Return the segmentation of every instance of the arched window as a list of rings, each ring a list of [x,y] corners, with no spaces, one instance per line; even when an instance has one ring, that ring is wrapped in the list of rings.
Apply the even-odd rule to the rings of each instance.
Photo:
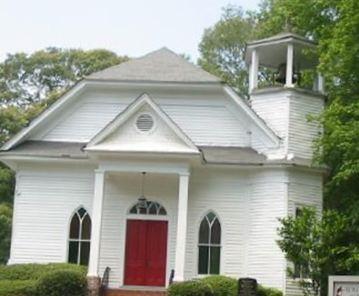
[[[213,212],[209,212],[203,219],[201,222],[199,232],[199,242],[198,246],[199,250],[198,269],[198,274],[220,274],[220,261],[221,239],[221,226],[219,221],[217,217]]]
[[[89,215],[84,208],[79,208],[74,214],[71,220],[69,238],[69,243],[68,262],[81,265],[88,265],[89,259],[90,248],[91,232],[91,220]]]
[[[153,215],[167,215],[167,213],[164,207],[160,204],[156,202],[144,200],[145,201],[139,201],[133,206],[131,208],[129,212],[130,214],[134,214]]]

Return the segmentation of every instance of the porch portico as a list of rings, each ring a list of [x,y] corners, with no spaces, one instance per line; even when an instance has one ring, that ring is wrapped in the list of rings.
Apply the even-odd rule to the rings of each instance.
[[[158,220],[168,221],[167,254],[166,263],[165,286],[168,285],[171,269],[174,269],[175,273],[174,281],[183,281],[185,277],[185,256],[187,225],[188,199],[188,193],[190,170],[190,164],[185,161],[162,162],[156,161],[132,161],[101,161],[95,173],[92,220],[91,243],[88,274],[88,278],[100,278],[106,259],[114,254],[106,254],[108,248],[103,244],[103,240],[110,239],[106,235],[106,220],[104,215],[114,207],[113,203],[118,203],[123,214],[118,229],[118,235],[122,237],[122,254],[116,254],[121,265],[119,269],[123,271],[118,271],[119,279],[118,287],[125,285],[126,266],[125,268],[126,255],[124,251],[126,247],[126,236],[125,231],[129,231],[127,222],[131,219],[142,220]],[[137,215],[135,217],[128,214],[129,207],[137,202],[140,192],[140,187],[139,178],[142,172],[146,172],[146,174],[149,178],[147,185],[153,180],[155,182],[149,188],[149,194],[148,198],[156,202],[163,203],[167,211],[167,215],[165,217]],[[175,202],[174,207],[164,200],[167,191],[170,190],[168,198]],[[113,198],[114,194],[111,190],[112,186],[117,186],[118,197]],[[174,256],[174,264],[170,264],[170,257]],[[169,183],[161,185],[161,181]],[[155,199],[157,195],[161,199]],[[111,227],[116,227],[114,223]]]

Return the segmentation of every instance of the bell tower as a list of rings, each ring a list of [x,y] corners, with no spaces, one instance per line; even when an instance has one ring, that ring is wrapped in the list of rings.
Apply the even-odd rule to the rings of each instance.
[[[316,44],[312,41],[293,33],[282,33],[277,35],[248,43],[246,50],[246,62],[249,67],[249,86],[250,104],[255,111],[282,139],[281,147],[276,151],[268,152],[268,157],[275,158],[299,159],[305,161],[311,161],[313,152],[313,141],[321,131],[317,123],[307,120],[310,115],[318,115],[323,109],[325,100],[324,79],[322,75],[316,71],[318,60],[316,53]]]

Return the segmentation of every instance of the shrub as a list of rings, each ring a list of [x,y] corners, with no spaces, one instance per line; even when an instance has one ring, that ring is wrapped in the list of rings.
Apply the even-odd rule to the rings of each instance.
[[[176,283],[170,286],[168,290],[168,296],[214,296],[214,295],[209,285],[200,280],[195,280],[193,281],[187,281],[179,283]]]
[[[77,271],[81,272],[85,274],[86,270],[86,267],[76,265],[72,264],[60,263],[53,263],[51,264],[23,264],[4,266],[0,266],[0,281],[3,280],[36,280],[49,273],[55,271],[59,270],[72,271]]]
[[[78,294],[77,291],[86,291],[86,268],[84,267],[70,264],[48,264],[44,265],[36,264],[18,264],[20,265],[0,266],[0,296],[51,296],[58,295],[65,296],[67,295],[82,296],[86,293]],[[70,292],[65,293],[66,288],[75,290]],[[53,279],[50,285],[50,280],[57,277],[55,284]],[[49,282],[49,286],[45,285],[45,282]],[[59,286],[65,286],[64,290]],[[51,293],[47,292],[49,288]],[[60,273],[60,275],[55,274]]]
[[[51,272],[41,277],[36,285],[36,291],[35,295],[40,296],[85,296],[87,289],[86,280],[86,276],[82,273],[78,271],[60,270]]]
[[[209,276],[202,279],[202,281],[211,287],[214,296],[236,296],[237,294],[238,288],[238,284],[236,279],[229,277],[218,275],[214,275],[216,276]]]
[[[168,292],[168,296],[236,296],[238,292],[238,281],[234,278],[223,276],[217,275],[215,276],[210,276],[194,281],[189,281],[175,284],[169,287]],[[258,285],[257,292],[257,296],[283,296],[283,293],[279,290],[272,288],[263,287],[262,285]]]
[[[16,281],[4,280],[0,282],[0,296],[31,296],[35,295],[35,285],[36,281],[30,280],[24,281],[20,280]]]
[[[257,290],[257,295],[260,296],[283,296],[283,294],[280,290],[273,288],[269,288],[261,286],[263,285],[258,285]]]

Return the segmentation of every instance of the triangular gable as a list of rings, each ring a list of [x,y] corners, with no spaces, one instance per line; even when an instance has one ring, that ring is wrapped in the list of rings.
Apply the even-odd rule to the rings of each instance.
[[[96,135],[88,144],[84,150],[90,151],[107,152],[150,152],[173,153],[188,153],[195,154],[199,153],[198,149],[188,137],[184,133],[169,117],[147,94],[143,94],[131,104],[111,122]],[[145,119],[150,119],[152,126],[149,130],[145,130],[148,123]],[[144,124],[144,131],[140,129],[142,124]]]

